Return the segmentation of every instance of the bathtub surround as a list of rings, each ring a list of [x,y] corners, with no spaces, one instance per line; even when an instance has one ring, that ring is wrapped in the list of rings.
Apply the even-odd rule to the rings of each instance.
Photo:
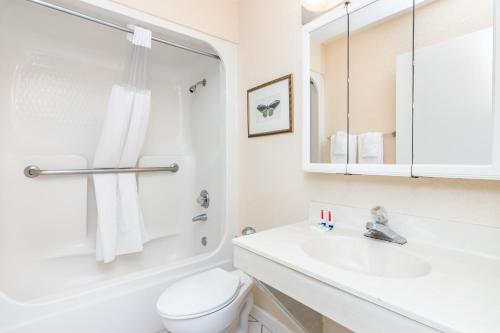
[[[147,131],[151,104],[151,93],[149,80],[151,40],[151,31],[138,27],[131,27],[134,31],[133,35],[126,38],[130,41],[130,48],[124,65],[121,83],[113,85],[93,164],[93,168],[128,168],[136,166],[139,158]],[[117,255],[139,252],[143,250],[145,235],[144,223],[139,200],[136,175],[132,172],[122,174],[97,174],[93,176],[97,206],[98,220],[96,238],[96,260],[108,263],[114,260]]]
[[[217,267],[231,270],[231,239],[236,233],[234,226],[233,136],[235,108],[236,45],[122,6],[103,0],[64,1],[64,6],[124,26],[131,22],[152,29],[154,37],[172,40],[181,36],[183,44],[220,55],[220,60],[152,41],[151,53],[151,109],[149,126],[138,167],[168,166],[176,162],[180,167],[177,173],[139,173],[137,179],[142,211],[149,238],[142,252],[124,255],[106,265],[95,262],[95,243],[97,212],[91,177],[80,175],[28,178],[21,172],[26,165],[36,164],[42,169],[91,169],[112,86],[120,71],[119,61],[129,48],[126,33],[26,1],[0,0],[0,39],[3,45],[0,87],[0,118],[0,159],[4,168],[0,174],[0,266],[0,332],[63,332],[69,329],[74,333],[101,332],[135,333],[160,331],[162,324],[154,305],[165,288],[179,278]],[[207,212],[209,219],[203,223],[192,223],[190,219],[205,209],[195,202],[202,188],[209,190],[211,202]],[[192,95],[188,87],[202,79],[207,79],[207,85]]]

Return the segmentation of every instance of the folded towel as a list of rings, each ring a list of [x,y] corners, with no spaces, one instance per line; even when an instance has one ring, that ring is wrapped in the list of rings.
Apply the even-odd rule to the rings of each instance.
[[[348,144],[347,139],[348,136],[346,132],[340,131],[330,137],[330,150],[331,163],[338,163],[343,164],[347,163],[347,148]],[[357,136],[350,133],[349,138],[349,163],[356,163],[357,147]]]
[[[369,132],[360,135],[358,140],[359,146],[359,164],[383,164],[383,134],[379,132]]]

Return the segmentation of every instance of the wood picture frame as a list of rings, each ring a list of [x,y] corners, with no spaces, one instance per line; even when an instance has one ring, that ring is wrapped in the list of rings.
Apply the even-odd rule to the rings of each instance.
[[[247,90],[247,129],[248,137],[254,137],[293,132],[293,75],[290,74],[271,81]]]

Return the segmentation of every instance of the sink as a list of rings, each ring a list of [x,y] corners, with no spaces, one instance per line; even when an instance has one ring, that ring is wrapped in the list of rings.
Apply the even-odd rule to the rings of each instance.
[[[376,240],[338,236],[333,237],[311,239],[302,243],[302,249],[306,254],[319,261],[325,264],[360,273],[381,277],[394,278],[414,278],[423,276],[427,274],[431,271],[431,265],[424,260],[404,250],[400,246]]]

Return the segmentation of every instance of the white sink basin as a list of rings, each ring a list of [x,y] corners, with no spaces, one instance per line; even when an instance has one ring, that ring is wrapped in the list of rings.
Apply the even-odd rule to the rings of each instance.
[[[302,243],[302,250],[311,257],[323,263],[356,272],[375,276],[393,278],[414,278],[426,275],[431,271],[431,267],[429,263],[397,246],[392,244],[370,239],[360,239],[339,236],[335,237],[310,239]]]

